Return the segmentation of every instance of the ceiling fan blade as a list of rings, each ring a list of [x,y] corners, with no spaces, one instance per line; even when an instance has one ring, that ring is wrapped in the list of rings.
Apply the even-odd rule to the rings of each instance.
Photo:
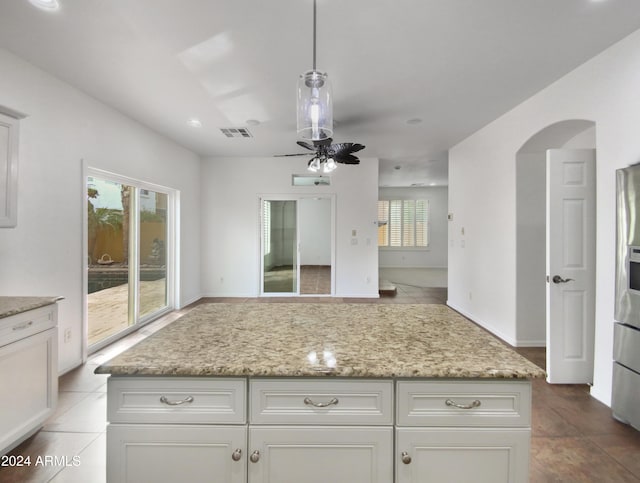
[[[357,157],[350,154],[344,154],[346,155],[342,155],[338,156],[338,155],[334,156],[334,160],[338,163],[355,165],[360,163],[360,161]]]
[[[365,148],[365,146],[358,143],[337,143],[332,145],[331,145],[330,149],[338,156],[342,155],[346,155],[352,153],[357,152]]]
[[[316,147],[312,144],[308,143],[304,141],[297,141],[296,143],[300,146],[312,151],[316,151]]]
[[[283,157],[300,156],[308,156],[311,154],[309,153],[296,153],[294,154],[287,154],[273,155],[273,157]]]

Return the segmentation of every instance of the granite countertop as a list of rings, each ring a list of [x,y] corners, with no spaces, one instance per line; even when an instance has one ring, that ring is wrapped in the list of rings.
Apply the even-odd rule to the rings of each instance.
[[[479,327],[444,305],[403,304],[283,303],[255,303],[235,304],[213,303],[199,305],[182,317],[96,369],[95,373],[109,373],[114,375],[227,376],[299,376],[464,378],[531,378],[544,377],[544,371],[524,358]]]
[[[0,296],[0,318],[4,318],[10,316],[41,307],[55,303],[58,301],[63,299],[63,297],[53,296],[46,297],[24,296]]]

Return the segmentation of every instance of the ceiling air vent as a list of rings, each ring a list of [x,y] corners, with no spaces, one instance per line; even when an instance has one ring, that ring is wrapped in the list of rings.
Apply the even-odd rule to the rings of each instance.
[[[244,128],[220,128],[221,132],[228,138],[251,138],[252,136],[248,129]]]

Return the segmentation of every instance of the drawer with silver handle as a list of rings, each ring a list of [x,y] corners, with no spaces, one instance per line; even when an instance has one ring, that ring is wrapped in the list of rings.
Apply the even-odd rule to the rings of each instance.
[[[0,318],[0,347],[16,341],[44,331],[56,326],[57,322],[57,305],[51,304],[46,306],[30,310],[4,318]]]
[[[401,426],[456,426],[529,427],[531,416],[531,387],[529,381],[515,381],[503,382],[492,380],[482,381],[456,380],[446,380],[412,381],[404,380],[397,382],[397,424]]]
[[[176,424],[210,423],[245,424],[246,383],[245,379],[195,377],[191,378],[110,376],[108,383],[107,415],[110,423],[169,423]]]
[[[304,424],[393,425],[393,382],[389,380],[356,381],[347,379],[339,379],[323,380],[315,379],[250,379],[250,422],[256,424]]]

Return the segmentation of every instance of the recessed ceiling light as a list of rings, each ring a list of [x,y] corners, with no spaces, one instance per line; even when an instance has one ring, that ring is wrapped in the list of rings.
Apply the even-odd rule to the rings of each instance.
[[[45,10],[51,11],[58,10],[60,7],[58,0],[29,0],[30,3],[36,7]]]
[[[420,118],[414,118],[407,120],[406,123],[412,125],[418,124],[422,123],[423,120]]]
[[[246,122],[247,125],[252,126],[256,126],[260,124],[260,121],[255,119],[248,119]]]
[[[202,123],[199,119],[195,118],[192,118],[187,121],[187,123],[188,125],[195,128],[199,128],[202,127]]]
[[[397,165],[393,168],[396,170],[400,170],[401,168],[401,166],[399,165]]]

